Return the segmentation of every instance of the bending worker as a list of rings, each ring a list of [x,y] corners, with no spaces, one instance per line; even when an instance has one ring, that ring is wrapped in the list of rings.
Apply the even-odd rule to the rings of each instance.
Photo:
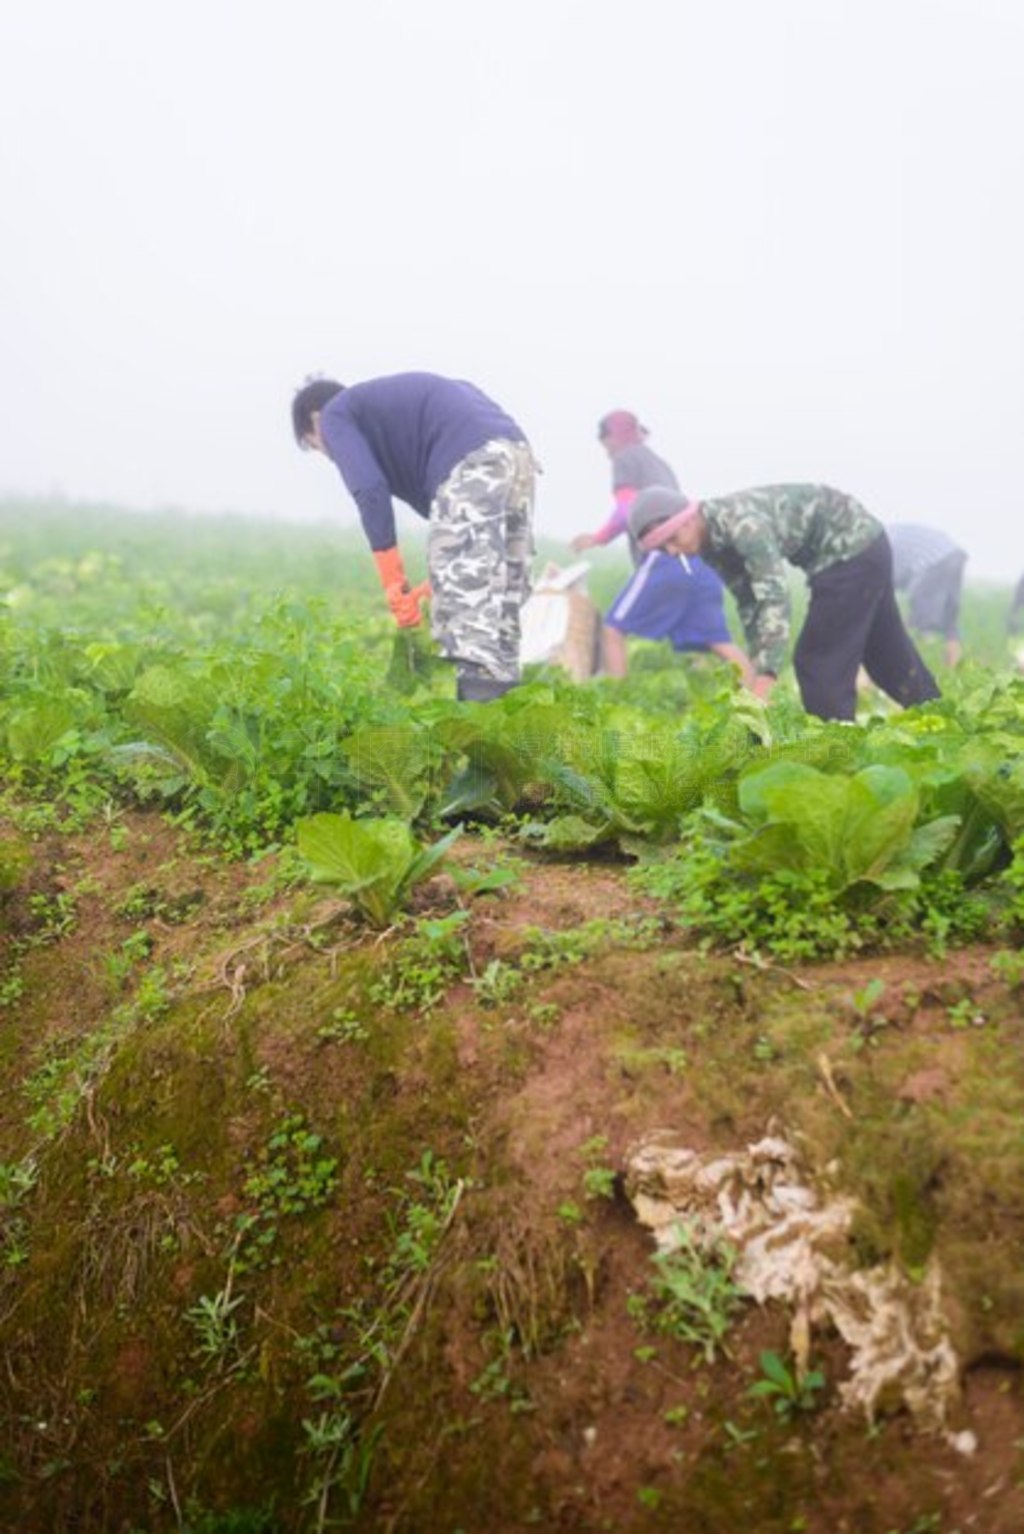
[[[860,665],[884,692],[905,706],[939,697],[939,689],[905,629],[894,592],[891,548],[883,525],[852,497],[820,484],[785,484],[747,490],[697,503],[673,490],[657,487],[640,492],[630,508],[629,525],[643,550],[659,549],[688,557],[700,554],[717,570],[736,597],[755,673],[752,689],[759,696],[768,697],[786,657],[791,630],[787,563],[803,569],[811,591],[808,611],[794,649],[794,665],[804,708],[823,719],[853,720],[856,708],[856,677]]]
[[[323,453],[336,465],[358,508],[390,610],[401,628],[421,623],[421,601],[432,592],[432,634],[440,650],[455,665],[459,700],[486,701],[500,696],[519,681],[520,609],[529,593],[535,463],[523,431],[507,413],[472,384],[424,372],[409,372],[344,386],[330,379],[312,379],[297,391],[292,402],[292,426],[298,445]],[[410,589],[398,546],[392,496],[403,501],[428,522],[427,557],[430,585]]]

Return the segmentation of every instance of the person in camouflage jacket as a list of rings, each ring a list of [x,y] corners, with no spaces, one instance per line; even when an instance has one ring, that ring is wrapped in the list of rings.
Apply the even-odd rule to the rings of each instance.
[[[788,564],[801,568],[808,577],[811,603],[792,655],[801,697],[807,711],[825,719],[849,720],[855,718],[857,673],[861,664],[880,689],[905,707],[937,697],[940,691],[907,632],[895,598],[891,547],[883,525],[852,497],[824,485],[785,484],[751,489],[697,503],[665,486],[643,490],[630,506],[630,528],[642,548],[688,556],[697,554],[718,571],[736,599],[756,677],[751,687],[758,696],[768,696],[787,656],[791,630]]]

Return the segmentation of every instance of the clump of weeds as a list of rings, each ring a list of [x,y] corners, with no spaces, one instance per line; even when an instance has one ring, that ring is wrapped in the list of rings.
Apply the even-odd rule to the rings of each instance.
[[[672,1225],[673,1248],[655,1253],[651,1259],[656,1273],[649,1279],[652,1296],[633,1295],[628,1303],[630,1313],[643,1327],[697,1347],[706,1363],[713,1362],[730,1329],[743,1294],[733,1277],[737,1254],[729,1243],[721,1239],[706,1245],[698,1243],[691,1229],[681,1221]]]

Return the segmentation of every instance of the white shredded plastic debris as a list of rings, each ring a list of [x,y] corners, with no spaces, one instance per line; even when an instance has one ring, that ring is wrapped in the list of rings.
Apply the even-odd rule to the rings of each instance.
[[[871,1421],[877,1412],[905,1404],[921,1428],[945,1432],[948,1415],[959,1399],[959,1370],[942,1311],[940,1269],[931,1260],[921,1282],[911,1283],[894,1263],[861,1270],[850,1267],[848,1237],[856,1205],[848,1198],[823,1199],[803,1174],[797,1153],[784,1138],[773,1134],[737,1153],[704,1157],[660,1132],[643,1140],[628,1157],[626,1187],[640,1221],[653,1231],[659,1250],[670,1250],[679,1243],[673,1229],[682,1221],[697,1244],[726,1240],[737,1252],[734,1281],[760,1304],[771,1298],[793,1306],[790,1343],[799,1369],[807,1369],[812,1327],[831,1323],[851,1348],[850,1378],[839,1387],[844,1405],[863,1410]],[[962,1453],[973,1453],[973,1435],[948,1433],[947,1441]]]
[[[520,612],[521,643],[520,658],[523,663],[549,663],[562,667],[578,682],[593,675],[597,658],[600,616],[597,608],[586,592],[586,577],[590,567],[588,561],[580,561],[564,569],[550,562],[534,583],[533,591]]]

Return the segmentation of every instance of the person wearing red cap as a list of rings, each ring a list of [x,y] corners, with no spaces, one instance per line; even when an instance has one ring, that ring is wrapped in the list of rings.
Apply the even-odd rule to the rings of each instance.
[[[751,682],[754,674],[743,651],[734,643],[724,615],[722,582],[699,558],[685,563],[659,553],[646,555],[628,529],[629,508],[642,489],[657,486],[679,489],[673,469],[647,446],[648,431],[631,411],[613,410],[599,421],[598,438],[611,458],[614,505],[610,515],[595,532],[577,535],[570,544],[575,553],[606,544],[626,533],[635,573],[612,602],[602,630],[602,661],[605,674],[625,678],[628,670],[626,635],[670,642],[677,651],[711,651],[738,668],[744,681]]]
[[[611,459],[612,475],[613,509],[603,524],[595,532],[576,535],[570,545],[575,552],[582,552],[592,547],[605,545],[624,534],[628,537],[634,565],[640,564],[642,556],[635,539],[628,533],[628,507],[643,488],[660,485],[678,489],[678,481],[672,468],[647,445],[648,432],[633,413],[625,410],[615,410],[603,416],[598,425],[598,439]]]
[[[788,563],[805,570],[810,587],[809,608],[793,652],[794,666],[804,708],[823,719],[853,720],[856,710],[856,680],[860,665],[883,691],[905,707],[939,697],[939,689],[905,628],[894,592],[892,550],[883,525],[852,497],[820,484],[788,484],[757,488],[698,502],[665,487],[652,487],[636,497],[629,511],[630,531],[644,550],[661,550],[683,556],[701,555],[719,572],[736,598],[755,670],[753,692],[767,698],[786,658],[790,633]]]

